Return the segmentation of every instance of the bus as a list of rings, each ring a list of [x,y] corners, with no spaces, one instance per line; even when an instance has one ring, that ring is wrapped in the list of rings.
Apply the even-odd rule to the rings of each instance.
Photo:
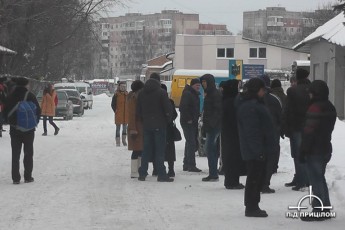
[[[230,79],[229,76],[229,71],[227,70],[196,70],[182,69],[178,69],[173,73],[171,87],[171,94],[170,98],[174,101],[176,107],[179,107],[180,102],[183,90],[187,84],[190,84],[191,80],[195,78],[199,78],[205,74],[211,74],[215,77],[216,85],[218,86],[221,81],[225,81]],[[203,91],[201,86],[201,103],[203,100]]]

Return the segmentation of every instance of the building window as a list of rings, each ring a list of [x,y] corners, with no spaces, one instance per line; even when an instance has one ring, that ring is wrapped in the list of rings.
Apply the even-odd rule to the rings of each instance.
[[[234,48],[218,48],[217,51],[217,58],[234,58]]]
[[[290,32],[294,32],[294,29],[292,28],[290,28]]]
[[[249,57],[252,58],[257,58],[257,48],[250,48],[249,53]]]
[[[249,53],[249,57],[252,58],[266,58],[266,48],[250,48]]]
[[[266,48],[259,48],[259,58],[266,58]]]

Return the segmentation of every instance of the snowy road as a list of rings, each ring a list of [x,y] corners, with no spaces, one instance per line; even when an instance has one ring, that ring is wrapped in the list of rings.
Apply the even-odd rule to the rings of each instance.
[[[114,139],[115,127],[113,123],[113,113],[110,107],[111,98],[101,95],[94,98],[94,109],[86,111],[83,117],[76,117],[71,121],[58,120],[57,124],[61,130],[58,136],[54,136],[52,127],[48,125],[48,137],[42,137],[42,121],[37,129],[35,143],[34,169],[33,176],[36,182],[28,184],[13,185],[10,174],[11,168],[10,139],[7,131],[0,140],[0,230],[18,230],[83,229],[87,230],[120,229],[237,229],[342,229],[345,224],[345,195],[345,157],[343,157],[345,125],[341,122],[337,124],[335,153],[339,154],[332,159],[327,176],[330,187],[331,200],[338,217],[321,223],[304,223],[297,219],[286,218],[287,207],[296,204],[307,192],[294,192],[282,185],[291,180],[293,175],[292,161],[289,154],[289,145],[286,139],[282,141],[282,153],[279,171],[272,179],[272,188],[276,189],[276,194],[262,195],[261,207],[268,212],[269,217],[262,219],[244,217],[243,191],[229,191],[224,188],[222,176],[219,182],[211,183],[201,182],[201,178],[207,174],[207,158],[197,158],[197,163],[204,173],[190,173],[182,171],[183,141],[177,143],[176,179],[174,183],[157,183],[155,177],[149,176],[144,183],[130,177],[130,152],[124,147],[115,147]],[[244,176],[240,182],[245,183]]]

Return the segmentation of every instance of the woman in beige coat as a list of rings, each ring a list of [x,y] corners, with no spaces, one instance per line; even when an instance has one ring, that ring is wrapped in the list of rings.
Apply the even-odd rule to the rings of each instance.
[[[136,114],[137,99],[138,93],[144,85],[140,80],[137,80],[132,83],[131,87],[132,91],[128,94],[126,107],[128,112],[128,150],[132,150],[131,163],[131,178],[135,178],[139,177],[138,170],[140,166],[141,160],[141,156],[143,148],[143,126],[141,121]]]
[[[44,89],[43,94],[41,105],[41,113],[43,117],[43,125],[44,131],[43,136],[47,136],[47,119],[48,119],[50,124],[54,127],[55,130],[54,135],[57,135],[60,129],[57,127],[53,120],[53,118],[55,115],[55,109],[57,102],[57,96],[55,90],[54,90],[52,85],[48,85],[48,87]]]

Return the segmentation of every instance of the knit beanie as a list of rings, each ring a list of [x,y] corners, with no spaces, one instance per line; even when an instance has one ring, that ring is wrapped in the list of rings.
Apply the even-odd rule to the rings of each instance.
[[[193,86],[195,84],[200,84],[200,80],[197,78],[195,78],[191,80],[190,85],[191,86]]]

